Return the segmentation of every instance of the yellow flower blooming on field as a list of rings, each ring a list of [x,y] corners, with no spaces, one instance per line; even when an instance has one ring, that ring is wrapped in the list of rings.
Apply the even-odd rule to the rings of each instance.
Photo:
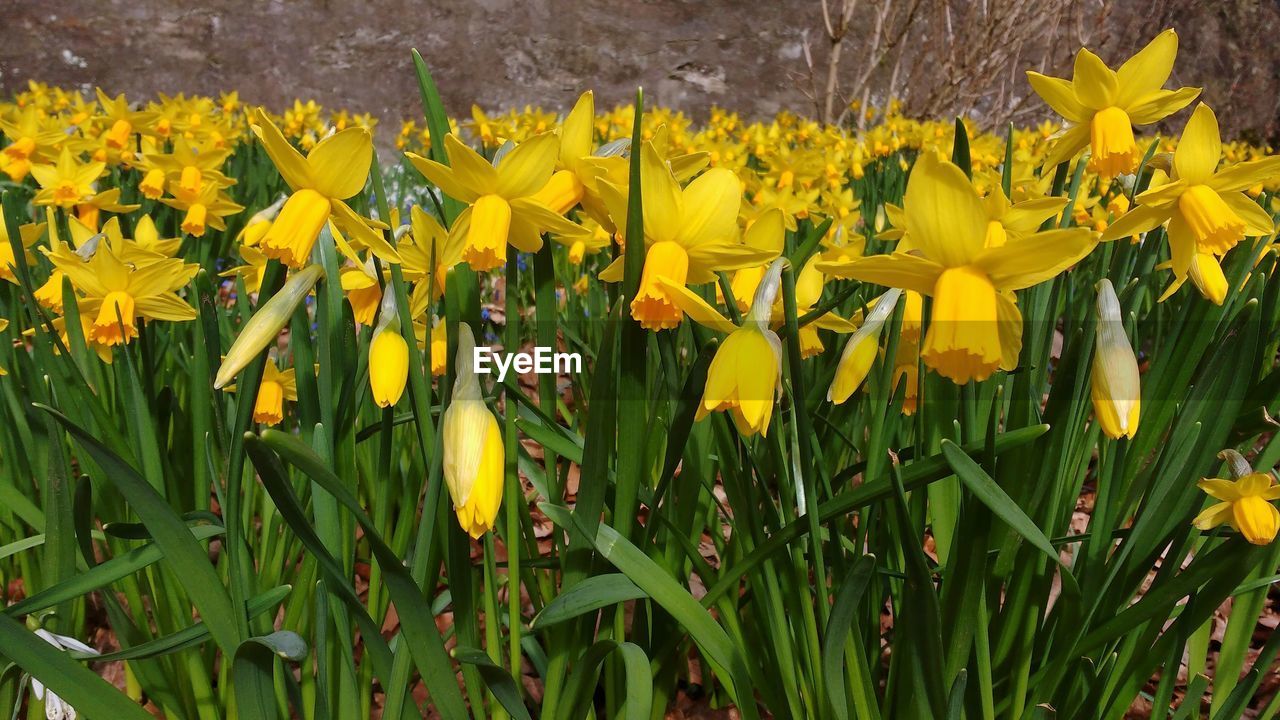
[[[1280,511],[1271,503],[1280,498],[1280,485],[1276,484],[1270,472],[1254,472],[1238,453],[1229,449],[1221,455],[1228,460],[1234,480],[1207,477],[1197,484],[1209,496],[1219,501],[1202,512],[1192,521],[1196,528],[1207,530],[1225,523],[1238,531],[1253,545],[1266,545],[1272,542],[1280,529]]]
[[[658,330],[677,327],[683,318],[682,310],[665,288],[668,282],[673,285],[701,284],[714,281],[716,271],[728,271],[760,266],[777,256],[776,250],[752,247],[740,241],[737,221],[742,197],[741,183],[733,172],[722,168],[712,168],[681,188],[667,163],[663,161],[649,142],[641,150],[641,176],[646,254],[640,287],[630,306],[631,316],[647,329]],[[602,184],[617,227],[625,227],[625,196],[614,185]],[[620,257],[599,275],[601,281],[614,282],[622,280],[624,258]]]
[[[458,325],[458,346],[455,365],[456,377],[451,401],[442,418],[444,476],[460,526],[473,538],[478,538],[492,528],[501,504],[503,493],[505,452],[502,435],[496,419],[485,404],[478,375],[473,367],[475,340],[470,328],[465,322]]]
[[[294,368],[279,370],[275,359],[269,359],[265,364],[254,406],[252,421],[271,426],[279,424],[283,419],[283,407],[285,401],[293,402],[297,400],[296,374]],[[237,387],[233,384],[223,389],[231,393]]]
[[[1030,71],[1026,75],[1034,91],[1072,125],[1059,136],[1043,162],[1049,168],[1070,159],[1085,146],[1092,147],[1091,167],[1100,175],[1106,178],[1134,172],[1141,157],[1133,132],[1133,125],[1147,125],[1157,122],[1190,104],[1200,92],[1200,88],[1182,87],[1175,91],[1162,88],[1170,75],[1178,48],[1178,37],[1173,29],[1163,32],[1116,70],[1112,70],[1097,55],[1082,47],[1076,56],[1073,76],[1070,81]]]
[[[0,152],[0,167],[14,183],[21,182],[29,173],[33,165],[54,154],[54,150],[66,139],[66,134],[54,126],[49,124],[43,114],[36,107],[26,107],[14,118],[6,118],[0,115],[0,129],[10,141]]]
[[[699,296],[683,286],[660,276],[657,282],[679,308],[699,324],[729,334],[717,350],[708,369],[703,395],[695,415],[698,421],[714,411],[728,411],[741,435],[748,437],[758,433],[766,437],[776,396],[780,391],[782,353],[781,340],[769,326],[770,315],[779,290],[782,269],[787,261],[780,257],[770,265],[756,290],[750,310],[739,327],[726,318]]]
[[[399,259],[393,247],[344,201],[361,192],[368,176],[373,154],[372,137],[368,130],[358,127],[349,128],[320,141],[305,157],[292,147],[263,111],[259,109],[255,129],[273,163],[293,191],[260,241],[260,247],[266,255],[294,268],[300,268],[309,261],[312,249],[323,227],[330,221],[384,259],[396,263]]]
[[[469,205],[454,221],[450,229],[450,238],[461,246],[461,259],[478,271],[492,270],[506,263],[508,243],[523,252],[535,252],[542,247],[541,233],[549,232],[563,236],[585,235],[584,230],[544,204],[536,195],[551,179],[559,143],[554,134],[546,133],[530,138],[502,156],[496,167],[451,133],[444,140],[449,166],[412,153],[406,153],[412,164],[443,192],[454,199]]]
[[[105,163],[96,161],[84,162],[79,161],[68,147],[63,147],[55,165],[37,164],[31,166],[30,171],[41,188],[32,201],[39,205],[50,205],[66,208],[72,208],[95,195],[94,183],[105,171]]]
[[[1188,122],[1172,158],[1170,182],[1151,188],[1136,197],[1136,206],[1109,226],[1101,237],[1106,240],[1147,232],[1166,222],[1175,283],[1166,297],[1184,282],[1190,272],[1212,283],[1225,284],[1225,280],[1217,281],[1216,261],[1245,237],[1270,235],[1275,228],[1271,216],[1243,192],[1247,188],[1280,175],[1280,157],[1269,157],[1228,166],[1219,171],[1217,167],[1223,152],[1216,116],[1208,106],[1200,103]]]
[[[138,335],[137,319],[188,321],[197,317],[196,310],[175,293],[193,278],[199,266],[185,263],[180,260],[163,258],[137,264],[125,264],[109,246],[99,246],[90,260],[64,258],[50,252],[51,261],[85,297],[80,304],[80,313],[95,317],[90,332],[90,340],[109,346],[127,343]]]
[[[1080,228],[1039,232],[997,247],[986,248],[989,221],[981,199],[963,172],[956,165],[922,154],[909,178],[904,205],[906,231],[917,250],[863,258],[840,263],[821,263],[818,268],[829,274],[909,290],[933,297],[932,319],[920,353],[926,365],[959,384],[988,378],[996,369],[1012,370],[1016,366],[1021,347],[1022,317],[1012,292],[1050,279],[1085,257],[1095,244],[1090,231]]]
[[[17,259],[7,229],[7,224],[0,218],[0,279],[16,284],[18,281],[14,271]],[[19,227],[20,236],[18,245],[23,249],[24,258],[29,268],[35,261],[35,256],[30,250],[37,242],[44,233],[45,223],[29,223]]]

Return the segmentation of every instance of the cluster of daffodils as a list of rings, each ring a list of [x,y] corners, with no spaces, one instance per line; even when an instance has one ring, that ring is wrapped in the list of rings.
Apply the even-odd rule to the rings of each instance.
[[[272,269],[288,276],[242,328],[214,383],[234,392],[237,374],[266,351],[269,362],[253,393],[255,422],[285,423],[302,374],[282,333],[322,281],[340,284],[356,324],[367,329],[368,393],[374,405],[393,409],[406,393],[411,343],[421,350],[431,376],[444,375],[452,353],[442,305],[455,268],[465,266],[496,288],[506,264],[552,248],[564,257],[563,293],[622,295],[629,318],[650,333],[695,330],[724,336],[709,367],[697,418],[725,411],[743,437],[767,436],[781,392],[785,352],[779,334],[789,318],[781,287],[792,286],[801,363],[830,352],[839,358],[825,398],[836,405],[853,399],[881,362],[906,415],[918,411],[928,372],[961,386],[1019,370],[1027,290],[1054,282],[1110,243],[1167,243],[1168,299],[1189,279],[1206,301],[1222,305],[1231,292],[1221,261],[1246,238],[1274,235],[1269,192],[1280,180],[1280,159],[1253,145],[1222,142],[1213,110],[1200,103],[1177,139],[1135,136],[1134,128],[1169,120],[1199,97],[1197,88],[1165,89],[1176,56],[1177,35],[1167,30],[1116,70],[1082,48],[1070,80],[1028,72],[1029,84],[1063,120],[996,135],[946,122],[908,119],[893,102],[861,133],[784,113],[765,123],[715,108],[704,125],[664,108],[645,112],[635,143],[633,106],[598,112],[588,91],[564,117],[535,108],[488,115],[479,109],[433,144],[424,127],[405,122],[394,139],[425,199],[378,214],[369,186],[375,163],[373,119],[298,101],[281,115],[243,106],[238,97],[161,97],[142,106],[99,92],[91,98],[36,84],[0,109],[0,169],[25,195],[35,221],[0,230],[0,278],[29,291],[71,348],[81,340],[106,362],[154,323],[185,322],[198,317],[190,282],[201,268],[225,278],[224,296],[259,293]],[[502,501],[504,442],[470,352],[482,336],[457,323],[451,397],[443,416],[444,473],[461,526],[476,538],[492,527]],[[1109,438],[1133,438],[1141,421],[1140,365],[1126,329],[1124,293],[1105,280],[1098,284],[1092,396],[1097,424]],[[1277,534],[1270,475],[1249,472],[1232,481],[1206,480],[1205,490],[1223,501],[1195,521],[1202,527],[1228,522],[1255,543]],[[390,291],[393,274],[407,284],[408,308]],[[339,277],[326,277],[325,247],[335,250]],[[627,260],[643,269],[628,288]],[[968,149],[962,161],[952,154],[962,139]],[[642,247],[642,263],[623,252]],[[644,222],[628,222],[637,206]]]

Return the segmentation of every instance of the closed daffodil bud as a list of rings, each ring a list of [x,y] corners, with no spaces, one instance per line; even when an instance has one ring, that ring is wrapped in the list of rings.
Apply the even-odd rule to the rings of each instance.
[[[383,296],[378,325],[374,332],[369,349],[369,376],[372,395],[375,402],[380,408],[394,407],[402,395],[406,385],[408,373],[408,345],[400,333],[400,322],[394,294],[389,292]]]
[[[1233,479],[1210,478],[1202,479],[1197,485],[1209,496],[1219,501],[1202,512],[1193,520],[1193,525],[1204,531],[1225,523],[1236,529],[1246,540],[1255,545],[1266,545],[1272,542],[1280,530],[1280,511],[1271,503],[1280,498],[1280,485],[1276,485],[1271,474],[1267,472],[1256,472],[1240,454],[1233,450],[1225,450],[1218,456],[1227,461]]]
[[[832,382],[827,394],[827,400],[835,404],[842,404],[860,387],[870,370],[878,351],[878,341],[881,330],[896,306],[903,291],[894,289],[887,292],[876,301],[874,307],[868,314],[864,323],[852,334],[843,351]]]
[[[275,339],[290,320],[296,308],[310,292],[315,283],[324,275],[323,267],[313,264],[291,275],[280,290],[274,295],[250,318],[228,351],[216,375],[214,387],[220,390],[232,381],[239,372],[257,357]]]
[[[1123,326],[1119,301],[1109,280],[1104,279],[1100,282],[1097,304],[1096,346],[1092,366],[1091,397],[1097,419],[1104,433],[1110,438],[1133,437],[1138,428],[1140,412],[1140,384],[1138,363]]]
[[[492,528],[502,501],[505,457],[502,436],[496,419],[486,406],[474,367],[475,339],[467,323],[459,323],[456,362],[456,376],[451,401],[442,418],[444,476],[460,526],[473,538],[478,538]]]

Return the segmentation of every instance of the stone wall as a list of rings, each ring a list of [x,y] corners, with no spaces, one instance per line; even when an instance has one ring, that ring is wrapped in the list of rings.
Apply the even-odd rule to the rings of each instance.
[[[585,88],[594,88],[601,106],[628,101],[641,83],[654,101],[699,115],[717,103],[759,118],[784,109],[820,116],[831,50],[820,0],[378,0],[343,2],[332,0],[208,0],[197,4],[171,0],[0,0],[0,93],[8,95],[32,79],[144,98],[154,93],[240,91],[244,100],[278,108],[296,97],[313,98],[327,106],[374,112],[388,122],[420,112],[408,48],[418,47],[432,68],[451,114],[466,115],[472,103],[493,109],[530,104],[564,108]],[[1111,62],[1126,56],[1165,26],[1177,27],[1183,41],[1175,81],[1204,85],[1228,132],[1272,138],[1277,131],[1280,54],[1269,41],[1280,14],[1275,3],[1167,1],[1135,4],[1093,0],[829,0],[836,16],[842,2],[853,2],[837,68],[837,111],[852,98],[880,102],[888,95],[905,98],[908,111],[937,117],[966,112],[982,122],[1031,121],[1047,112],[1028,92],[1020,71],[1028,67],[1069,75],[1071,53],[1086,42]]]

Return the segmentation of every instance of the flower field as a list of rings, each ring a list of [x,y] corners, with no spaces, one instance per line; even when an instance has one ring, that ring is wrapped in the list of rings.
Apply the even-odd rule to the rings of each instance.
[[[225,95],[139,98],[38,85],[0,103],[0,369],[0,717],[61,719],[646,718],[1272,718],[1280,714],[1279,461],[1280,246],[1275,245],[1280,155],[1225,137],[1197,87],[1171,87],[1179,37],[1168,29],[1126,60],[1080,50],[1073,67],[1025,77],[1055,120],[1020,129],[994,118],[908,119],[896,105],[851,108],[868,129],[828,125],[787,113],[760,122],[720,108],[701,121],[645,102],[599,108],[589,91],[565,111],[531,108],[448,118],[423,57],[413,54],[424,114],[399,126],[300,100],[278,114]]]

